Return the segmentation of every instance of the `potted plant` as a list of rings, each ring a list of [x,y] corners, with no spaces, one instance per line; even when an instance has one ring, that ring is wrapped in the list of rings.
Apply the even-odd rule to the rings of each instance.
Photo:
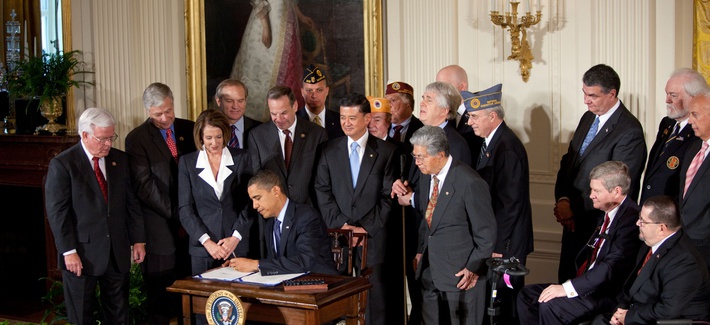
[[[56,123],[55,120],[62,115],[63,108],[62,101],[72,87],[78,87],[84,84],[94,85],[92,81],[78,80],[74,77],[79,74],[93,73],[83,69],[84,63],[81,59],[82,52],[78,50],[73,51],[50,53],[43,52],[41,56],[28,57],[15,63],[13,69],[6,74],[5,81],[9,94],[17,99],[21,98],[28,99],[28,103],[24,107],[26,114],[31,104],[36,101],[42,116],[48,119],[48,123],[36,130],[46,131],[53,134],[66,129],[66,126]],[[22,109],[20,106],[15,109]]]

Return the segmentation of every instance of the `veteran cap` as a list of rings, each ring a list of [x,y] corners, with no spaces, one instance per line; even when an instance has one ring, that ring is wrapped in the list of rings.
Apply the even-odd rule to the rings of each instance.
[[[390,94],[399,93],[403,93],[408,94],[412,96],[414,96],[413,91],[413,87],[407,83],[401,82],[397,81],[399,82],[394,82],[387,84],[386,89],[386,95]]]
[[[467,112],[471,112],[493,108],[501,105],[502,89],[502,84],[498,84],[494,86],[484,90],[473,93],[466,91],[462,91],[461,94]]]
[[[391,113],[390,106],[390,102],[386,98],[367,96],[367,98],[370,103],[371,112],[374,113],[380,112],[383,113]]]
[[[312,64],[310,64],[304,71],[304,75],[302,81],[303,82],[309,84],[315,84],[321,81],[326,79],[325,75],[319,68]]]

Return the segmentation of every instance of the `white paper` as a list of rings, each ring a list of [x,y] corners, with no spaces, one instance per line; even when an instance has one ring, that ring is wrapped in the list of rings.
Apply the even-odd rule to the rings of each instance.
[[[274,286],[279,284],[284,281],[294,279],[307,273],[284,274],[264,276],[257,272],[255,273],[242,277],[238,280],[241,282],[258,284],[265,285]]]
[[[206,272],[199,275],[195,276],[195,278],[209,279],[214,280],[233,281],[237,281],[241,278],[248,275],[252,274],[254,272],[242,272],[235,270],[232,267],[226,266],[225,267],[217,268]]]

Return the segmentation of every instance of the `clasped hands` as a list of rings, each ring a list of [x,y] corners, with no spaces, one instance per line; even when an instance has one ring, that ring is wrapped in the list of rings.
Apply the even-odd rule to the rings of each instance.
[[[203,245],[208,252],[212,258],[216,259],[227,260],[235,249],[240,240],[236,237],[230,236],[220,240],[216,243],[210,239],[206,240]]]
[[[557,202],[553,210],[557,222],[561,224],[564,228],[571,232],[575,232],[575,223],[573,217],[574,215],[571,209],[569,200],[563,199]]]

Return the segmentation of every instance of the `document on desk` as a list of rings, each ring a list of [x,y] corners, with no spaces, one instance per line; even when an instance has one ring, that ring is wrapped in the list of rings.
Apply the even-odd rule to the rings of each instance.
[[[195,278],[215,280],[230,281],[234,282],[238,281],[243,277],[253,274],[253,272],[241,272],[236,270],[228,266],[213,269],[199,275],[196,275]]]
[[[301,276],[307,273],[282,274],[276,275],[270,275],[266,276],[259,273],[261,272],[256,272],[246,276],[241,277],[239,280],[240,282],[247,283],[263,285],[272,286],[278,285],[284,281],[293,279]]]

